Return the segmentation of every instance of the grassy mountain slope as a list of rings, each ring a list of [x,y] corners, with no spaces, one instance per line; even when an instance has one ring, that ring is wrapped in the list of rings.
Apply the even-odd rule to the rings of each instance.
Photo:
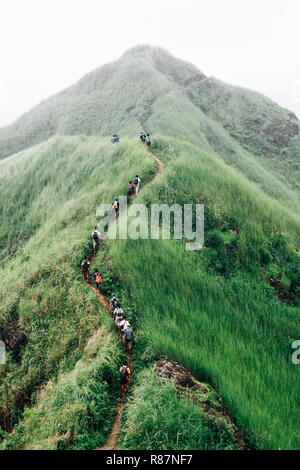
[[[299,448],[297,420],[299,371],[291,362],[291,342],[299,336],[300,276],[299,240],[300,218],[285,210],[240,176],[195,147],[164,138],[156,144],[155,151],[168,167],[152,186],[139,196],[139,202],[154,203],[183,203],[200,201],[205,202],[206,223],[205,248],[199,252],[186,252],[182,242],[146,240],[110,242],[111,255],[126,296],[131,295],[129,303],[135,305],[135,320],[140,334],[139,339],[150,345],[154,357],[162,355],[177,360],[196,373],[200,378],[207,379],[217,387],[233,411],[239,425],[249,437],[252,445],[264,448]],[[294,290],[296,307],[286,306],[277,300],[276,293],[268,284],[266,278],[276,266],[282,273],[285,285]],[[238,237],[229,234],[230,229],[239,231]],[[135,269],[130,268],[133,258]]]
[[[2,258],[0,298],[0,335],[5,338],[5,331],[16,332],[16,321],[26,334],[26,344],[9,348],[6,366],[1,367],[0,393],[1,397],[0,420],[2,429],[9,431],[22,417],[24,407],[29,407],[36,402],[40,386],[59,377],[65,376],[52,393],[63,394],[62,398],[51,407],[46,404],[48,421],[56,409],[57,416],[52,431],[68,432],[59,428],[60,418],[68,416],[69,424],[77,420],[77,434],[84,433],[92,428],[99,431],[94,442],[100,444],[109,430],[112,418],[112,411],[119,391],[111,383],[121,356],[121,349],[116,341],[90,366],[84,347],[99,328],[107,330],[106,318],[94,297],[82,283],[79,267],[84,254],[91,254],[90,232],[95,224],[97,206],[104,199],[109,201],[124,188],[133,167],[150,179],[156,170],[151,158],[144,155],[139,147],[124,143],[117,148],[97,139],[84,137],[54,139],[33,152],[20,155],[3,165],[7,184],[12,193],[1,192],[2,212],[5,206],[5,224],[1,233],[3,245],[9,245]],[[94,401],[93,380],[99,388],[106,387],[104,403],[94,403],[88,423],[83,413],[78,417],[76,412],[86,405],[84,392],[79,402],[72,399],[73,370],[76,366],[80,360],[81,375],[91,382],[92,391],[85,391]],[[8,243],[17,231],[18,246]],[[32,431],[24,434],[23,439],[32,439]],[[15,218],[14,211],[20,208],[24,211]],[[101,416],[105,432],[101,435]],[[74,403],[74,407],[69,409],[69,399]]]
[[[289,184],[299,189],[299,122],[295,116],[260,94],[241,88],[230,86],[212,78],[208,78],[194,66],[173,57],[162,49],[148,46],[138,46],[124,54],[118,61],[99,68],[84,77],[75,85],[45,101],[19,119],[12,125],[0,130],[0,158],[4,157],[40,142],[56,134],[87,134],[108,135],[117,131],[124,135],[135,135],[141,121],[152,132],[168,128],[167,134],[176,137],[182,137],[200,145],[205,141],[226,160],[231,159],[236,167],[240,166],[241,155],[246,155],[245,150],[252,156],[247,166],[266,165],[276,178],[282,179],[289,178]],[[171,93],[171,100],[164,101],[164,97]],[[152,106],[159,100],[163,107]],[[180,119],[171,118],[179,112]],[[191,104],[201,112],[197,113]]]
[[[207,380],[220,392],[253,448],[299,448],[298,410],[299,368],[291,363],[291,343],[299,338],[300,290],[300,226],[298,166],[300,155],[299,125],[294,116],[258,94],[226,85],[206,77],[193,66],[174,58],[160,48],[138,47],[122,55],[120,60],[94,71],[69,89],[45,101],[10,126],[0,130],[0,266],[2,282],[0,288],[0,335],[10,346],[6,365],[0,368],[0,439],[5,448],[63,448],[70,430],[74,439],[72,448],[93,448],[104,443],[111,427],[118,391],[116,370],[123,354],[111,325],[95,298],[81,281],[80,262],[85,254],[91,255],[91,232],[96,220],[96,208],[100,202],[110,203],[114,197],[125,193],[128,180],[138,173],[145,184],[155,176],[157,170],[153,159],[136,140],[142,125],[154,134],[153,151],[166,165],[166,171],[140,193],[136,202],[178,204],[203,202],[205,206],[205,248],[197,253],[184,250],[184,241],[126,240],[104,242],[94,265],[103,272],[103,288],[106,296],[116,291],[136,332],[137,345],[134,351],[136,370],[133,381],[133,393],[127,405],[122,427],[121,447],[158,448],[154,409],[164,435],[163,448],[232,448],[233,444],[223,429],[206,427],[198,408],[178,397],[172,387],[163,387],[151,374],[155,359],[163,356],[180,362],[202,380]],[[176,421],[171,408],[182,407],[182,413],[192,425],[190,435],[168,423]],[[110,144],[108,135],[121,132],[121,143],[116,146]],[[152,405],[147,409],[140,404],[150,400]]]
[[[4,157],[44,140],[55,134],[93,134],[108,135],[117,131],[123,134],[135,135],[140,119],[148,105],[183,81],[187,80],[199,73],[196,68],[166,54],[168,65],[161,56],[161,50],[147,50],[137,48],[134,52],[126,54],[117,62],[103,66],[82,78],[77,84],[42,103],[19,119],[12,125],[0,130],[0,158]],[[176,83],[171,79],[170,74],[175,77]],[[171,61],[173,67],[168,67]]]

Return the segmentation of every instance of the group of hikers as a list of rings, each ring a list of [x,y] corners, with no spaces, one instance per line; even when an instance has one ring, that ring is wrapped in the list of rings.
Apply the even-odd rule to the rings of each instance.
[[[115,324],[121,335],[122,341],[124,345],[125,351],[131,354],[134,341],[134,333],[129,321],[128,321],[119,301],[114,293],[110,301],[110,310]],[[123,394],[127,391],[130,380],[131,372],[125,360],[120,370],[121,390]],[[85,257],[81,265],[81,270],[83,275],[83,279],[85,282],[89,282],[89,275],[91,264],[91,262]],[[100,284],[102,284],[102,276],[98,269],[95,269],[93,276],[97,296],[100,296]],[[96,226],[95,230],[99,233]],[[93,239],[93,246],[94,244],[94,237]]]
[[[140,141],[145,144],[146,144],[148,152],[149,150],[150,152],[151,141],[150,134],[146,134],[143,132],[141,132],[140,137]]]
[[[148,152],[149,150],[150,152],[151,142],[151,138],[149,133],[145,134],[144,132],[141,132],[140,137],[139,137],[141,142],[145,144],[146,144]],[[119,136],[116,134],[114,134],[111,140],[112,144],[119,143]]]
[[[127,352],[131,354],[134,341],[134,333],[115,294],[112,294],[112,297],[110,301],[110,307],[114,322],[121,335],[122,341]],[[125,361],[120,369],[120,376],[122,393],[126,392],[130,381],[130,377],[131,373],[130,369]],[[127,191],[129,198],[131,198],[138,193],[141,184],[141,180],[137,174],[135,179],[128,184]],[[84,282],[89,282],[90,275],[91,261],[85,256],[81,264],[81,270]],[[101,235],[96,225],[91,235],[93,244],[93,253],[96,254],[98,246],[101,242]],[[102,275],[96,268],[93,277],[94,284],[98,296],[100,296],[100,286],[102,283]],[[119,202],[117,198],[113,203],[113,208],[115,211],[115,217],[117,218],[119,211]]]
[[[115,324],[121,335],[122,341],[125,347],[125,351],[131,354],[134,341],[134,333],[115,294],[112,294],[112,297],[110,301],[110,308]],[[131,371],[126,361],[125,360],[119,370],[122,394],[126,392],[130,381]],[[133,196],[138,194],[141,184],[141,180],[137,174],[134,180],[130,180],[127,189],[127,193],[130,200]],[[85,256],[81,264],[81,270],[84,282],[89,282],[89,277],[91,265],[91,261]],[[93,251],[95,255],[98,247],[101,241],[101,235],[97,227],[97,225],[91,235],[93,243]],[[100,296],[100,284],[102,284],[102,275],[96,268],[93,277],[97,296]],[[150,151],[151,141],[150,135],[142,132],[140,136],[140,141],[146,145],[148,151]],[[119,202],[116,198],[112,205],[115,212],[115,217],[118,218],[119,208]],[[115,133],[110,141],[113,143],[119,143],[119,136]]]
[[[135,179],[132,181],[131,179],[127,187],[127,193],[130,199],[135,195],[137,195],[139,191],[141,185],[141,181],[138,175],[136,175]]]
[[[137,195],[139,191],[141,184],[141,180],[137,174],[134,180],[130,180],[128,185],[127,186],[127,194],[130,199],[135,195]],[[119,214],[119,200],[116,198],[113,203],[112,206],[115,212],[115,218],[117,218]],[[98,235],[97,228],[96,226],[95,230],[92,235],[93,239],[93,247],[94,245],[94,240],[95,238],[95,243],[98,244]]]
[[[129,322],[126,317],[122,308],[118,300],[114,294],[112,294],[112,298],[110,301],[110,306],[113,318],[116,325],[122,336],[122,340],[125,346],[125,350],[131,354],[134,338],[134,334]]]
[[[114,134],[111,140],[112,143],[118,143],[119,141],[119,136],[116,134]]]

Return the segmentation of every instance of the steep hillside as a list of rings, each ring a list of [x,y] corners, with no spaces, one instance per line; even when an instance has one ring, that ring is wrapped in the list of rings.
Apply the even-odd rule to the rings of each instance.
[[[112,325],[106,321],[106,316],[94,297],[81,282],[80,264],[84,254],[91,254],[90,233],[95,224],[97,206],[102,200],[111,201],[116,194],[122,193],[131,174],[131,167],[136,169],[147,178],[151,178],[157,169],[151,158],[142,153],[140,147],[125,143],[117,148],[98,139],[78,137],[54,139],[1,165],[6,185],[1,187],[1,201],[5,224],[1,228],[2,247],[7,245],[2,258],[0,296],[0,337],[6,341],[8,355],[5,367],[0,365],[0,421],[2,429],[10,432],[15,424],[22,419],[24,408],[36,403],[41,386],[61,378],[55,389],[57,396],[48,411],[55,414],[51,418],[56,433],[67,423],[77,421],[75,445],[92,447],[105,439],[112,423],[114,407],[119,391],[117,384],[117,367],[122,357],[121,349],[112,332]],[[98,338],[92,353],[87,344],[99,330],[110,336],[105,343]],[[79,390],[84,386],[84,395],[72,390],[74,381],[78,382],[80,376]],[[87,421],[84,414],[89,401],[91,418]],[[97,356],[99,340],[103,352]],[[102,403],[96,400],[104,392]],[[39,438],[49,430],[45,422],[45,430]],[[110,286],[104,277],[105,289]],[[85,443],[82,442],[81,434],[85,434]],[[90,435],[93,428],[96,435]]]
[[[287,176],[291,187],[299,189],[299,173],[300,169],[299,152],[299,122],[294,114],[283,109],[265,97],[257,93],[224,84],[212,78],[208,78],[194,66],[173,57],[163,49],[147,46],[138,46],[124,54],[118,61],[101,67],[82,78],[76,85],[45,101],[19,119],[12,125],[0,130],[0,159],[40,142],[56,134],[65,135],[81,134],[94,135],[108,135],[118,131],[122,135],[135,135],[141,122],[152,132],[158,132],[191,141],[196,144],[207,145],[236,167],[241,169],[247,167],[249,174],[252,166],[266,166],[276,178],[286,183]],[[261,179],[256,174],[251,177],[261,184]]]
[[[125,355],[111,320],[91,290],[82,281],[80,265],[84,255],[92,257],[91,232],[98,221],[95,211],[100,203],[111,203],[116,196],[125,195],[128,182],[137,172],[142,179],[142,190],[133,202],[144,203],[150,211],[151,204],[205,204],[205,232],[204,249],[194,252],[185,250],[185,240],[105,240],[101,245],[93,266],[102,272],[102,294],[107,300],[116,293],[135,331],[136,344],[133,350],[134,370],[129,397],[125,399],[119,441],[120,448],[157,449],[241,449],[236,431],[245,447],[264,449],[299,449],[299,368],[291,362],[292,342],[300,337],[300,195],[299,191],[300,151],[299,123],[293,115],[259,94],[229,86],[206,76],[192,65],[174,58],[159,48],[140,46],[125,53],[119,61],[100,68],[86,76],[71,88],[45,101],[0,133],[0,339],[5,341],[8,353],[6,364],[0,367],[0,447],[7,449],[93,449],[104,445],[113,425],[117,401],[120,397],[118,368]],[[196,385],[191,395],[154,375],[154,365],[162,358],[177,361]],[[154,158],[137,139],[142,126],[150,131],[153,139],[152,152],[166,165],[160,174]],[[120,132],[121,144],[111,145],[110,134]]]

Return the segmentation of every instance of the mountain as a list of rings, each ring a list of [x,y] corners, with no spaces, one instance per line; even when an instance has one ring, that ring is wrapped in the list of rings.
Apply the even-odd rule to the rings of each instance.
[[[299,387],[299,367],[292,363],[292,343],[299,338],[300,290],[299,123],[295,116],[259,94],[227,85],[206,76],[192,65],[175,58],[160,48],[139,46],[127,52],[116,62],[99,68],[65,91],[45,101],[10,126],[0,130],[0,274],[0,337],[7,347],[6,364],[0,367],[0,449],[93,449],[105,444],[112,428],[120,395],[118,369],[124,358],[124,352],[106,308],[112,293],[116,293],[135,332],[136,345],[133,350],[134,371],[120,426],[118,447],[125,449],[241,449],[241,442],[251,449],[299,449],[298,407]],[[126,194],[127,183],[138,173],[142,180],[142,188],[136,200],[150,208],[151,204],[205,204],[205,237],[203,250],[185,251],[185,240],[104,240],[92,265],[102,273],[101,302],[82,280],[80,266],[84,256],[92,257],[91,233],[98,220],[96,212],[100,203],[111,203],[115,197]],[[152,153],[163,163],[158,169],[154,158],[137,139],[143,126],[152,134]],[[179,376],[178,380],[167,382],[155,373],[162,358],[166,360],[166,377]],[[111,145],[110,136],[117,131],[121,137],[119,145]]]

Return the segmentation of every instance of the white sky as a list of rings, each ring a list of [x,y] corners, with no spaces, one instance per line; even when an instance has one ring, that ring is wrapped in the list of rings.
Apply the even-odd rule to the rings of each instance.
[[[300,115],[300,40],[299,36],[300,0],[152,0],[146,3],[141,0],[0,0],[0,125],[8,124],[45,98],[67,87],[91,70],[105,63],[117,59],[127,48],[146,43],[162,46],[178,57],[192,62],[203,72],[233,84],[244,86],[262,92]]]

